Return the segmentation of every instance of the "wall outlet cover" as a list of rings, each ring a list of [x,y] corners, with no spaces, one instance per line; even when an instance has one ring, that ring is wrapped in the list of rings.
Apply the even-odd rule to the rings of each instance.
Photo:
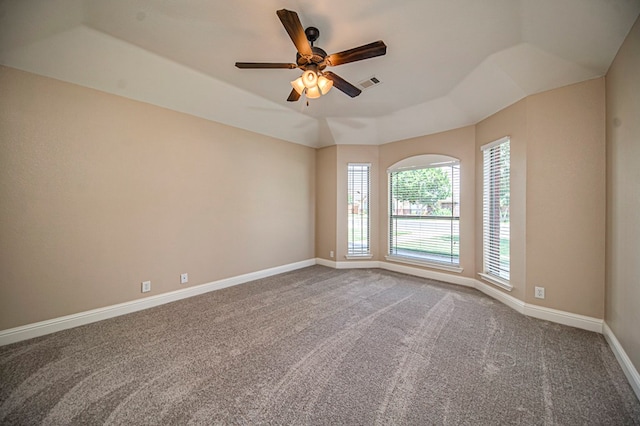
[[[543,287],[535,287],[534,289],[535,293],[534,294],[535,298],[544,299],[545,297],[545,288]]]
[[[151,289],[151,281],[146,281],[142,282],[142,292],[149,292]]]
[[[182,273],[180,276],[180,283],[183,284],[187,283],[188,281],[188,273]]]

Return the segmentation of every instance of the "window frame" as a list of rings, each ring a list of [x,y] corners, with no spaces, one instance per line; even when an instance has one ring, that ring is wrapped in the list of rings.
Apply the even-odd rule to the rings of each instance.
[[[460,180],[461,172],[461,161],[457,158],[445,155],[435,154],[423,154],[406,158],[394,164],[387,169],[387,196],[388,200],[387,219],[387,252],[385,259],[391,261],[459,273],[463,271],[460,253],[460,214],[459,210],[460,206],[460,200],[461,184]],[[452,199],[451,216],[441,216],[444,218],[450,218],[456,222],[458,245],[458,250],[457,263],[441,262],[436,260],[423,258],[416,256],[403,256],[397,254],[398,248],[393,246],[393,226],[392,222],[397,215],[393,214],[392,174],[403,171],[443,167],[447,164],[458,167],[457,176],[457,187],[458,195],[452,194]],[[458,204],[458,215],[454,216],[456,200]],[[452,181],[450,186],[454,186],[456,182]]]
[[[371,213],[370,209],[371,187],[371,163],[363,162],[349,162],[347,165],[347,205],[352,207],[351,213],[347,211],[347,250],[346,259],[368,259],[372,258],[371,245]],[[359,210],[367,212],[366,223],[360,222],[360,229],[366,229],[366,241],[364,245],[367,250],[354,250],[353,246],[356,242],[353,238],[356,232],[352,232],[354,225],[353,203],[349,203],[349,197],[353,197],[351,185],[352,174],[351,170],[354,167],[366,168],[366,195],[361,193],[359,201],[366,200],[363,206],[359,205]],[[360,188],[362,191],[363,187],[361,184]]]
[[[484,279],[508,291],[512,290],[510,269],[511,263],[510,240],[511,231],[510,210],[510,203],[511,185],[510,181],[511,171],[510,137],[506,136],[480,147],[483,154],[482,181],[482,272],[478,274]],[[507,269],[502,269],[501,250],[502,252],[501,240],[503,223],[500,214],[500,198],[506,194],[502,191],[506,182],[507,188],[507,194],[509,198],[508,210],[509,214],[508,230],[509,248],[507,258]],[[509,159],[506,177],[501,173],[496,184],[495,179],[498,174],[495,169],[499,164],[494,156],[497,149],[501,149],[507,143]],[[498,213],[498,225],[495,224],[495,217]],[[487,166],[491,166],[491,170],[487,170]],[[496,247],[495,240],[499,241]]]

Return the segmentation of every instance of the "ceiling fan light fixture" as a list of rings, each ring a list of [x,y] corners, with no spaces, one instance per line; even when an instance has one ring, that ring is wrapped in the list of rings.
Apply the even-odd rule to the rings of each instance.
[[[318,77],[318,83],[317,85],[322,95],[324,95],[328,93],[333,86],[333,81],[321,75],[321,76]]]
[[[322,94],[318,86],[316,84],[316,86],[309,88],[306,89],[306,97],[310,99],[314,99],[319,98]]]
[[[302,79],[304,86],[308,89],[310,89],[317,86],[318,82],[318,76],[317,74],[314,70],[308,69],[302,74]]]
[[[302,77],[299,77],[295,80],[290,82],[295,91],[300,95],[302,95],[305,88],[305,86],[303,82]]]

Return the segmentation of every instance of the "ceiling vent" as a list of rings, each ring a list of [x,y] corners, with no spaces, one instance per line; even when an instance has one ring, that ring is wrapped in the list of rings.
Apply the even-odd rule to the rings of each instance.
[[[380,80],[374,76],[371,77],[365,80],[359,82],[360,87],[364,89],[368,89],[376,85],[381,84]]]

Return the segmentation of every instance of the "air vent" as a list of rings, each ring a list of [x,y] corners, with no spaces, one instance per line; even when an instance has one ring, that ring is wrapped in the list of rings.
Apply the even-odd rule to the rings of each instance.
[[[368,89],[372,87],[381,83],[381,82],[377,77],[373,76],[369,78],[358,83],[364,89]]]

